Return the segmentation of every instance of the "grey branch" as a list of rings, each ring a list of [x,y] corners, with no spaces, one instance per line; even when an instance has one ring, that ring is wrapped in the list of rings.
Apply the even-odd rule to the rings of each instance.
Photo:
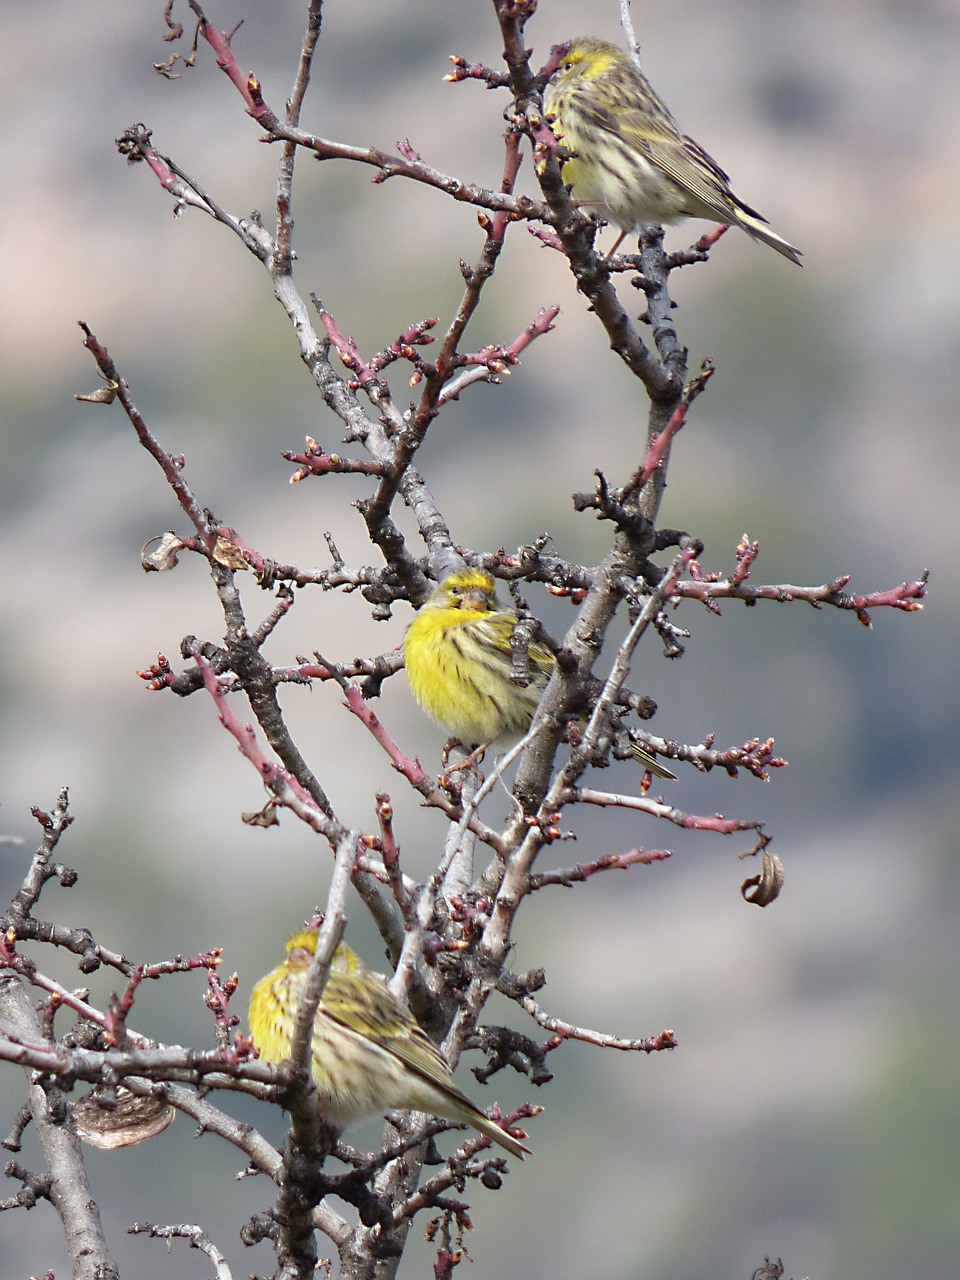
[[[68,1112],[61,1090],[53,1084],[30,1083],[28,1103],[37,1135],[52,1179],[49,1196],[62,1221],[67,1249],[72,1262],[74,1280],[119,1280],[119,1273],[110,1254],[101,1223],[99,1210],[88,1181],[80,1141],[66,1124]],[[29,1041],[40,1042],[43,1037],[41,1025],[20,979],[12,974],[4,974],[0,979],[0,1023],[5,1031]]]
[[[153,1238],[170,1240],[177,1238],[188,1240],[191,1248],[196,1248],[207,1256],[215,1267],[216,1280],[232,1280],[232,1272],[224,1256],[209,1239],[200,1226],[184,1224],[160,1226],[149,1223],[134,1223],[128,1230],[129,1235],[147,1234]]]

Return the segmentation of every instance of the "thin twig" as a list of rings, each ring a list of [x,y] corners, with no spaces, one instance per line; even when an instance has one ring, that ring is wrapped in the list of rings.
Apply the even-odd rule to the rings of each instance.
[[[176,1238],[188,1240],[191,1248],[196,1248],[209,1258],[215,1269],[216,1280],[232,1280],[232,1272],[225,1257],[198,1225],[179,1224],[175,1225],[156,1225],[149,1223],[134,1223],[128,1229],[128,1235],[146,1234],[153,1238],[164,1239],[169,1241]]]
[[[290,1057],[295,1069],[309,1073],[312,1045],[313,1027],[332,959],[342,937],[347,920],[345,902],[361,843],[361,833],[348,829],[341,838],[336,854],[333,873],[324,913],[324,920],[318,935],[316,948],[299,1001],[294,1027]]]
[[[546,1013],[531,996],[524,996],[517,1001],[538,1024],[562,1039],[576,1039],[605,1048],[611,1048],[622,1051],[651,1053],[678,1047],[672,1030],[666,1030],[656,1035],[643,1039],[626,1039],[576,1026]]]

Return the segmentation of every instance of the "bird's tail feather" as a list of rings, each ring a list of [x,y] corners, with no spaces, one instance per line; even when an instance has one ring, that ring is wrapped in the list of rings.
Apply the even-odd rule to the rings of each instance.
[[[737,225],[755,239],[768,245],[796,264],[802,266],[802,253],[770,229],[761,219],[742,209],[737,209]]]

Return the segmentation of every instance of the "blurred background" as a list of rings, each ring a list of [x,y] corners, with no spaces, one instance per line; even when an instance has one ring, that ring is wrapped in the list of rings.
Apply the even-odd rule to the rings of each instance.
[[[680,1049],[645,1059],[569,1043],[549,1059],[556,1078],[545,1090],[503,1073],[484,1089],[462,1064],[457,1077],[482,1105],[534,1097],[547,1111],[529,1127],[536,1157],[510,1171],[507,1195],[471,1188],[473,1280],[589,1272],[603,1280],[743,1280],[771,1253],[798,1279],[940,1280],[960,1274],[957,716],[957,405],[960,388],[960,13],[952,0],[693,0],[632,8],[646,71],[681,123],[731,174],[734,189],[806,254],[802,271],[735,231],[673,281],[680,341],[719,369],[674,448],[662,521],[703,538],[705,571],[729,572],[742,533],[761,541],[753,581],[817,584],[850,572],[852,591],[884,590],[931,568],[931,596],[921,614],[876,610],[872,632],[834,610],[727,603],[720,618],[688,603],[674,617],[692,632],[683,661],[665,662],[652,635],[638,653],[632,683],[660,704],[653,731],[692,742],[713,730],[722,746],[773,735],[790,764],[766,784],[686,771],[662,791],[682,809],[763,819],[787,868],[784,896],[765,912],[741,902],[746,839],[694,836],[628,815],[567,814],[580,840],[546,851],[545,869],[640,845],[674,849],[672,861],[537,894],[520,916],[515,967],[545,966],[544,1006],[559,1018],[631,1038],[674,1028]],[[223,621],[201,561],[188,556],[175,573],[143,574],[140,544],[185,519],[120,411],[73,401],[98,383],[76,322],[84,319],[109,349],[160,442],[186,457],[186,477],[201,500],[264,554],[301,565],[326,564],[325,529],[353,565],[370,559],[353,501],[369,490],[353,476],[291,485],[280,452],[310,436],[335,449],[341,430],[316,393],[262,269],[225,230],[190,209],[180,218],[145,166],[126,167],[113,140],[136,121],[231,213],[272,219],[278,149],[265,145],[206,46],[183,79],[163,80],[162,7],[103,0],[25,6],[2,3],[8,103],[2,146],[3,258],[0,645],[0,833],[23,837],[23,848],[0,847],[0,902],[16,889],[39,833],[28,806],[50,807],[66,783],[76,821],[57,853],[81,875],[71,893],[48,886],[39,915],[91,928],[100,941],[146,962],[221,945],[242,1014],[252,983],[280,958],[284,936],[325,899],[330,852],[290,817],[266,832],[239,822],[265,796],[205,699],[148,694],[135,674],[190,633],[217,641]],[[608,530],[570,505],[600,467],[616,482],[637,463],[647,407],[555,254],[515,226],[466,347],[512,340],[544,304],[561,304],[556,332],[532,345],[502,387],[476,386],[436,422],[417,461],[463,545],[511,549],[549,529],[559,553],[589,564],[608,546]],[[449,53],[501,66],[492,5],[328,3],[303,127],[331,138],[390,149],[404,136],[437,168],[489,186],[500,181],[505,93],[443,82]],[[370,168],[298,159],[295,274],[369,355],[427,314],[448,322],[482,242],[474,211],[412,182],[372,185]],[[200,1222],[241,1275],[273,1269],[269,1249],[243,1250],[236,1232],[272,1196],[265,1181],[233,1182],[241,1157],[182,1118],[146,1147],[88,1159],[112,1250],[126,1276],[203,1278],[212,1268],[197,1252],[124,1234],[132,1221]],[[345,822],[374,831],[374,791],[390,790],[407,872],[420,878],[435,864],[444,835],[329,687],[283,691],[290,726]],[[304,591],[266,650],[276,664],[316,648],[339,660],[394,647],[411,614],[375,624],[361,598]],[[279,111],[294,82],[304,7],[215,1],[207,16],[225,30],[244,20],[233,47]],[[179,1044],[212,1043],[200,973],[142,988],[133,1021],[138,1031]],[[47,1204],[0,1217],[4,1275],[68,1274],[58,1219]],[[416,710],[401,679],[390,680],[376,709],[404,746],[436,770],[442,737]],[[538,67],[554,42],[584,31],[582,3],[542,0],[526,34]],[[24,1094],[19,1071],[0,1072],[0,1129],[7,1133]],[[225,1105],[282,1141],[279,1115],[229,1099]],[[382,955],[355,902],[349,935],[376,967]],[[590,5],[592,32],[619,39],[615,0]],[[529,602],[558,631],[570,609],[531,588]],[[431,1250],[413,1239],[400,1274],[429,1274]],[[42,956],[66,985],[85,983],[68,958]],[[596,785],[635,789],[636,771],[621,765]],[[270,608],[252,582],[242,583],[252,622]],[[666,234],[679,249],[707,228],[691,222]],[[101,1006],[116,980],[100,972],[88,981]],[[635,315],[643,302],[622,279],[619,293]],[[528,156],[520,189],[535,193]]]

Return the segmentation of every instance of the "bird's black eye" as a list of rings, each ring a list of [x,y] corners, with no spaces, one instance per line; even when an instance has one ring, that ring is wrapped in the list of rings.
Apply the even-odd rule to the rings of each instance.
[[[568,60],[561,64],[564,71],[568,71],[572,70],[575,64],[572,60]]]

